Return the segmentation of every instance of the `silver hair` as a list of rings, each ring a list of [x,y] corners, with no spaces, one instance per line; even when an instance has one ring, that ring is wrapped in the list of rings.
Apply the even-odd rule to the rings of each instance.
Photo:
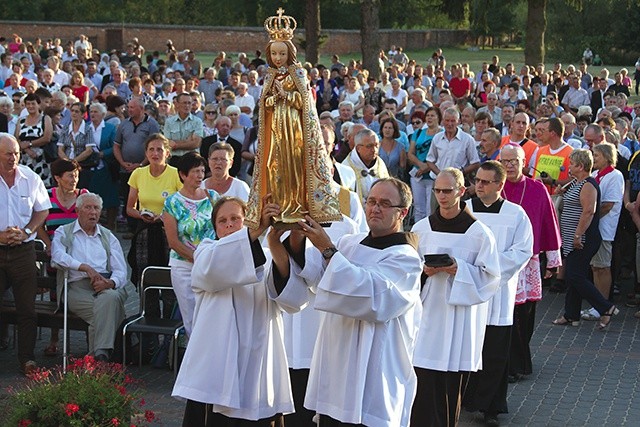
[[[76,207],[77,209],[81,209],[87,201],[92,200],[96,200],[98,203],[101,210],[103,205],[103,201],[101,197],[97,194],[89,192],[81,194],[77,197],[76,202]]]
[[[103,117],[106,115],[107,111],[106,106],[103,104],[98,102],[94,102],[90,104],[89,109],[89,110],[94,109],[98,110]]]
[[[371,129],[365,128],[356,133],[355,137],[354,138],[354,145],[357,145],[356,146],[361,144],[365,138],[372,137],[374,138],[376,142],[380,142],[377,134],[373,131]]]

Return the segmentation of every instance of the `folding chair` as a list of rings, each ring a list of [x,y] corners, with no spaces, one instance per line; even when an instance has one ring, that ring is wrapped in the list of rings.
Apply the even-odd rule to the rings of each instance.
[[[151,290],[166,291],[173,291],[169,267],[149,266],[144,269],[141,277],[140,284],[141,311],[137,317],[123,326],[122,336],[123,340],[123,363],[126,363],[126,341],[127,333],[139,333],[142,337],[142,334],[149,333],[159,335],[171,336],[173,346],[174,368],[174,376],[177,376],[178,364],[178,339],[180,332],[183,328],[183,321],[180,319],[167,319],[150,317],[146,314],[145,301],[147,292]],[[142,339],[140,339],[139,352],[139,366],[142,366]]]

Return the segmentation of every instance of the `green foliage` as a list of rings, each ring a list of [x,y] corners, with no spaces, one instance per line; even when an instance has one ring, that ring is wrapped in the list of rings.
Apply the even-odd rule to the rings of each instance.
[[[605,63],[614,64],[634,63],[637,59],[640,51],[640,40],[635,36],[640,30],[640,7],[637,1],[583,0],[550,0],[548,7],[547,47],[551,57],[561,60],[579,62],[586,47],[590,47],[594,53],[599,54]]]
[[[137,381],[125,373],[122,365],[97,362],[90,355],[82,359],[72,360],[66,374],[63,374],[60,367],[50,370],[40,370],[30,376],[28,384],[21,391],[10,390],[11,395],[7,406],[8,412],[3,425],[8,427],[21,426],[44,427],[49,426],[72,427],[99,426],[131,426],[133,421],[138,425],[146,425],[156,418],[152,411],[144,411],[139,408],[145,402],[140,396]]]

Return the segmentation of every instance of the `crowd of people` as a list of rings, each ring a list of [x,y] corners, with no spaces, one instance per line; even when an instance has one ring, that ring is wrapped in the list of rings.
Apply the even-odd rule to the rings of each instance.
[[[59,40],[25,42],[16,34],[11,44],[0,38],[0,301],[10,288],[19,311],[18,360],[25,374],[35,371],[35,237],[44,240],[55,264],[69,271],[70,309],[89,323],[89,351],[100,360],[111,360],[118,327],[123,318],[129,280],[137,285],[146,265],[169,265],[176,299],[190,342],[173,394],[188,399],[184,425],[228,425],[229,419],[260,420],[265,425],[368,425],[456,425],[462,407],[484,413],[486,425],[498,425],[498,414],[507,412],[507,386],[532,374],[531,341],[544,280],[551,282],[550,291],[566,292],[565,309],[552,324],[573,327],[585,319],[605,331],[620,309],[612,301],[622,277],[637,270],[640,220],[640,101],[628,104],[632,84],[627,69],[590,75],[588,64],[552,67],[505,64],[496,55],[475,72],[466,64],[448,64],[441,48],[425,61],[410,59],[399,46],[380,52],[380,69],[371,74],[355,59],[345,65],[333,54],[330,65],[302,64],[322,136],[333,167],[331,174],[343,221],[320,225],[309,217],[290,233],[269,226],[286,208],[263,198],[257,227],[244,227],[257,152],[261,151],[258,124],[264,80],[277,52],[270,43],[266,58],[221,53],[205,68],[192,50],[177,51],[169,40],[166,51],[147,54],[136,38],[122,52],[100,53],[83,35],[64,44]],[[174,299],[151,294],[145,302],[148,315],[171,317]],[[279,102],[300,115],[294,96],[279,82]],[[120,219],[132,246],[126,257],[114,232]],[[626,305],[640,307],[640,285],[636,277]],[[55,329],[45,354],[58,355]]]

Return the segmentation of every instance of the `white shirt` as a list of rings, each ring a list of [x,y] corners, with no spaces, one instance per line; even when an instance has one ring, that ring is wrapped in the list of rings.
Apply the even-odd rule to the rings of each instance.
[[[243,107],[247,107],[250,108],[249,116],[251,116],[255,107],[255,101],[253,97],[247,93],[243,96],[236,96],[235,101],[235,105],[239,107],[239,108]]]
[[[599,223],[599,229],[603,240],[610,242],[614,240],[621,211],[625,184],[623,175],[619,170],[615,169],[603,177],[599,184],[601,194],[600,203],[610,202],[614,203],[612,209],[605,215],[600,218]],[[595,178],[598,171],[594,171],[591,175]]]
[[[64,268],[69,269],[69,283],[88,278],[87,273],[79,271],[81,264],[87,264],[99,273],[111,273],[110,279],[114,281],[116,288],[123,288],[127,283],[127,267],[121,245],[113,233],[110,234],[109,245],[111,255],[109,260],[111,271],[107,271],[107,254],[102,243],[101,228],[97,226],[94,235],[89,235],[81,228],[78,220],[75,220],[73,228],[73,236],[71,252],[67,253],[61,241],[65,236],[64,230],[65,226],[57,227],[52,244],[52,261]]]
[[[472,136],[457,128],[456,133],[452,140],[448,140],[444,130],[436,134],[433,138],[429,152],[426,159],[427,161],[432,162],[441,170],[448,167],[451,167],[459,169],[480,161],[475,141]],[[435,179],[435,173],[429,172],[433,179]]]
[[[59,69],[58,71],[54,73],[53,81],[59,85],[61,87],[62,87],[69,84],[70,80],[70,75],[65,72]]]
[[[39,212],[47,210],[51,208],[50,200],[42,179],[28,167],[23,165],[18,165],[16,168],[15,177],[13,186],[10,189],[2,177],[0,177],[0,230],[4,231],[9,227],[18,227],[22,229],[26,227],[31,219],[33,212]],[[36,239],[34,234],[25,241],[30,241]]]

